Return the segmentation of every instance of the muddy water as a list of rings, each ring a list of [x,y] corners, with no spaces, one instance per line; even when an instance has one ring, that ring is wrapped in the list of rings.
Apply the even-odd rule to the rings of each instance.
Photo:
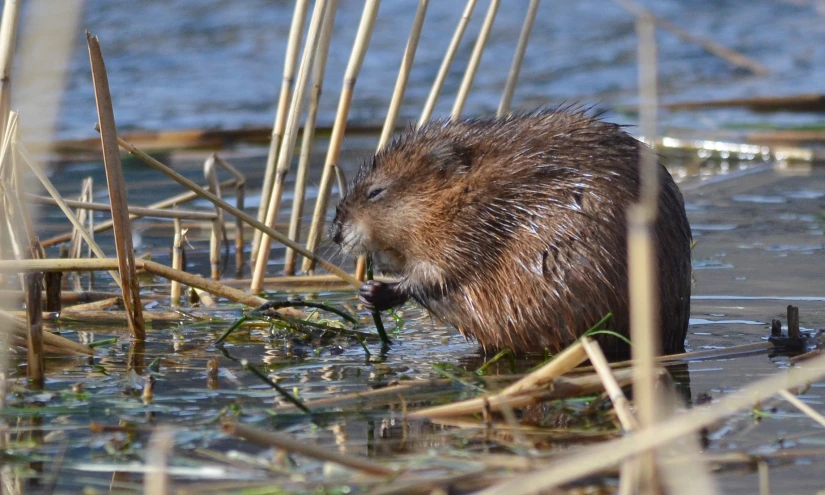
[[[241,309],[227,305],[208,313],[219,320],[173,324],[153,323],[137,374],[126,371],[133,352],[120,326],[61,323],[59,327],[68,337],[89,341],[119,336],[119,343],[103,347],[93,361],[62,358],[49,359],[50,377],[42,394],[16,389],[4,414],[15,427],[12,464],[22,470],[29,486],[47,483],[49,460],[65,454],[56,486],[69,490],[85,486],[105,489],[114,479],[127,491],[143,481],[136,463],[145,460],[148,437],[141,429],[163,424],[177,427],[173,464],[178,482],[201,483],[213,478],[251,480],[274,476],[253,456],[268,452],[222,436],[216,422],[220,417],[237,415],[245,422],[290,433],[311,442],[365,456],[413,456],[423,465],[444,462],[442,457],[460,447],[472,456],[487,449],[508,451],[466,430],[442,430],[440,426],[418,422],[411,423],[409,442],[400,442],[400,410],[353,406],[314,423],[300,414],[273,412],[284,400],[237,362],[244,358],[307,401],[404,381],[440,377],[435,367],[442,363],[474,370],[483,362],[476,346],[460,337],[455,330],[437,324],[411,304],[403,309],[404,325],[394,333],[395,346],[383,356],[376,342],[368,343],[374,354],[368,359],[360,346],[346,339],[309,343],[256,327],[239,333],[222,352],[210,346]],[[825,170],[772,163],[710,164],[698,170],[675,160],[673,171],[679,178],[697,243],[694,252],[695,282],[687,347],[695,351],[764,341],[772,318],[783,318],[788,304],[798,305],[803,329],[825,328],[823,279]],[[757,421],[750,413],[734,417],[709,434],[709,453],[742,452],[761,455],[820,448],[825,439],[820,428],[787,404],[777,401],[762,404],[766,414]],[[760,354],[692,363],[678,371],[684,396],[692,402],[715,398],[788,366],[786,357]],[[771,487],[777,493],[810,493],[821,485],[819,460],[809,458],[771,467]],[[131,202],[145,204],[180,191],[133,161],[127,163]],[[154,220],[136,222],[136,245],[139,252],[152,252],[155,259],[168,264],[169,224]],[[95,175],[99,200],[106,200],[100,164],[69,164],[56,169],[52,178],[67,195],[73,194],[80,176]],[[207,230],[192,224],[189,270],[206,273]],[[752,493],[758,486],[755,472],[726,472],[718,478],[726,493]],[[255,182],[260,175],[261,151],[229,157]],[[198,181],[202,156],[180,155],[163,158]],[[424,396],[431,401],[473,395],[474,391],[457,383]],[[128,437],[120,433],[89,434],[89,423],[130,425],[139,431]],[[802,399],[825,413],[824,383],[814,384]],[[310,479],[320,479],[324,472],[322,464],[301,459],[296,469]],[[153,400],[146,405],[138,395],[144,376],[151,374],[156,380]],[[317,297],[332,304],[355,303],[351,293],[321,292]],[[353,164],[373,145],[367,138],[345,154],[344,162]],[[53,233],[63,224],[52,210],[44,210],[42,228]],[[217,357],[221,370],[216,384],[207,381],[206,362]],[[279,251],[275,250],[270,273],[279,272]],[[71,394],[71,386],[83,382],[85,395]],[[159,372],[145,368],[154,358],[160,358]],[[30,444],[32,434],[45,436],[39,447]],[[105,250],[111,250],[110,235],[100,235]],[[455,459],[459,471],[476,465]],[[46,473],[38,475],[37,461],[45,461]],[[495,366],[492,373],[508,373],[507,365]],[[96,287],[105,288],[108,282],[100,275]],[[536,362],[521,362],[521,369]]]

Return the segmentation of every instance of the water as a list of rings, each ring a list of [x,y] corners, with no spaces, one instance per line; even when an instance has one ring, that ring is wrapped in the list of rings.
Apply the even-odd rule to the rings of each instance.
[[[68,81],[58,116],[58,138],[91,137],[96,115],[83,28],[100,36],[120,129],[236,128],[271,125],[281,81],[285,40],[292,14],[292,2],[265,0],[226,1],[144,0],[124,4],[105,0],[86,0],[71,56]],[[820,0],[757,0],[749,2],[703,0],[692,2],[640,1],[661,17],[668,18],[696,35],[706,37],[745,54],[772,69],[770,76],[752,75],[664,31],[659,31],[660,92],[663,102],[753,96],[773,96],[820,92],[825,64],[825,4]],[[570,102],[594,103],[605,108],[636,102],[636,43],[632,16],[608,0],[584,0],[575,2],[541,2],[513,105],[523,107]],[[382,122],[400,62],[416,2],[383,2],[371,43],[356,89],[350,118],[352,122]],[[528,0],[508,0],[500,10],[464,113],[481,114],[496,110]],[[404,121],[417,118],[465,2],[431,2],[401,114]],[[362,10],[362,1],[340,0],[319,119],[324,125],[332,122],[349,53]],[[710,129],[748,124],[807,125],[822,123],[816,114],[755,114],[746,110],[724,109],[662,114],[663,126]],[[479,1],[434,114],[447,116],[486,9],[486,2]],[[21,109],[23,125],[31,125],[42,97],[35,88],[17,87],[15,108]],[[615,115],[615,119],[629,120],[629,116]]]
[[[271,452],[221,435],[216,420],[226,416],[352,454],[433,464],[450,457],[462,472],[479,452],[513,452],[512,444],[484,436],[482,429],[455,429],[427,422],[411,422],[409,444],[400,441],[400,405],[350,407],[319,425],[292,414],[274,413],[284,401],[234,360],[246,359],[307,400],[439,376],[432,363],[456,364],[472,372],[483,362],[476,346],[409,305],[405,310],[406,325],[394,337],[397,345],[383,358],[372,341],[373,359],[367,359],[360,346],[343,338],[317,343],[275,336],[260,327],[242,331],[228,343],[226,356],[210,345],[241,310],[230,306],[209,312],[221,321],[151,325],[139,377],[129,372],[130,352],[122,326],[61,323],[59,327],[68,337],[95,340],[116,336],[121,341],[100,351],[94,361],[51,357],[45,393],[14,389],[6,416],[15,420],[9,461],[31,492],[47,484],[56,458],[63,456],[56,487],[68,493],[84,486],[138,491],[144,476],[134,472],[145,460],[149,429],[160,424],[178,428],[173,454],[174,480],[205,493],[219,492],[214,479],[272,480],[281,486],[331,475],[321,463],[302,458],[284,474],[272,473]],[[772,318],[783,318],[787,304],[799,305],[803,328],[825,328],[821,294],[825,173],[817,169],[747,164],[743,174],[737,162],[685,163],[671,162],[682,188],[697,244],[693,254],[695,282],[688,347],[702,350],[763,341]],[[282,43],[291,17],[291,2],[145,1],[130,4],[87,0],[82,25],[102,38],[120,129],[229,128],[270,125],[280,80]],[[816,92],[825,56],[820,2],[751,2],[745,11],[738,2],[649,2],[656,13],[748,54],[774,69],[772,76],[752,77],[665,33],[660,33],[662,99],[695,99]],[[608,1],[543,2],[515,102],[524,106],[580,99],[611,106],[635,100],[635,41],[631,17]],[[770,413],[758,422],[749,414],[738,415],[711,431],[708,452],[791,453],[821,445],[821,430],[785,402],[769,401],[761,406]],[[381,121],[407,34],[392,20],[410,19],[414,2],[385,2],[355,95],[352,122]],[[753,355],[688,364],[681,369],[683,393],[693,402],[718,397],[788,366],[785,356]],[[467,107],[467,113],[486,113],[496,108],[526,1],[508,1],[501,11]],[[402,115],[413,120],[422,104],[462,5],[457,2],[432,2]],[[58,120],[59,137],[87,137],[96,118],[84,44],[79,36]],[[361,2],[341,0],[334,43],[320,121],[331,123],[350,44],[360,14]],[[817,121],[813,116],[719,110],[661,115],[665,125],[708,128],[766,121],[797,124]],[[821,487],[817,456],[786,465],[771,463],[771,487],[778,492],[809,492]],[[134,161],[125,162],[130,202],[144,205],[181,191],[178,187]],[[53,170],[52,179],[66,196],[76,196],[82,176],[95,176],[97,201],[107,201],[100,162],[66,164]],[[136,223],[136,249],[168,264],[171,223],[151,220]],[[253,212],[265,154],[261,148],[224,152],[250,179],[248,211]],[[374,148],[377,136],[347,140],[342,162],[348,172]],[[755,473],[720,475],[724,493],[753,493],[758,485]],[[192,226],[191,270],[206,274],[206,229]],[[203,154],[160,157],[190,178],[200,181]],[[138,395],[147,362],[161,357],[153,401],[145,405]],[[64,231],[66,223],[57,212],[45,210],[39,228],[46,236]],[[410,400],[459,398],[475,393],[455,384]],[[456,64],[465,64],[486,5],[480,4]],[[453,73],[436,113],[447,114],[461,77]],[[802,398],[823,412],[822,383],[815,384]],[[89,433],[91,423],[116,426],[121,420],[132,432]],[[206,362],[217,357],[221,371],[215,387],[206,380]],[[354,305],[352,293],[322,292],[324,301]],[[327,143],[319,142],[312,164],[320,165]],[[113,252],[110,235],[100,235],[104,251]],[[75,383],[85,383],[86,396],[70,392]],[[24,88],[16,89],[21,102],[34,97]],[[506,374],[509,368],[502,363],[491,372]],[[309,181],[317,185],[317,166]]]

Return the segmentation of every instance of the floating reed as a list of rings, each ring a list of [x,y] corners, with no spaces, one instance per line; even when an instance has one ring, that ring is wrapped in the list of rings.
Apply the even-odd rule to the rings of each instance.
[[[307,35],[307,40],[298,73],[296,88],[291,103],[287,123],[279,153],[272,193],[267,212],[265,224],[271,228],[275,227],[280,207],[286,177],[289,172],[299,129],[299,123],[306,97],[313,65],[319,45],[325,15],[335,16],[335,11],[327,8],[327,0],[316,0]],[[251,291],[258,294],[262,289],[271,247],[271,238],[266,235],[262,235],[252,276]],[[337,1],[333,6],[337,7]]]
[[[317,116],[322,89],[337,6],[337,0],[331,0],[328,8],[330,12],[324,17],[324,22],[321,31],[321,37],[316,51],[312,77],[313,84],[310,90],[308,107],[302,137],[298,168],[296,174],[291,215],[288,233],[289,238],[296,242],[300,241],[299,237],[304,207],[305,196],[310,163],[310,156],[313,148]],[[287,246],[285,253],[284,262],[284,275],[294,275],[296,252]]]
[[[360,287],[360,281],[333,264],[315,255],[277,231],[264,225],[242,211],[217,197],[145,153],[139,150],[129,143],[118,137],[119,145],[154,169],[159,171],[179,184],[196,193],[201,197],[219,206],[234,216],[240,218],[245,222],[257,229],[261,230],[269,236],[296,250],[301,255],[312,259],[326,269],[354,287]]]
[[[428,0],[420,0],[418,5],[397,77],[393,93],[376,150],[382,149],[389,141],[394,130],[414,60],[428,5]],[[361,280],[365,279],[366,267],[366,260],[365,256],[359,256],[356,265],[356,277]],[[380,328],[380,320],[376,312],[376,323]]]
[[[746,409],[786,389],[796,387],[825,376],[825,357],[816,357],[786,371],[779,372],[750,384],[735,393],[727,394],[714,404],[694,407],[690,414],[676,415],[653,426],[644,427],[619,439],[605,442],[594,446],[581,448],[578,452],[559,460],[548,467],[529,474],[519,474],[517,478],[504,481],[477,493],[477,495],[524,495],[552,489],[602,471],[632,457],[672,443],[687,435],[691,435],[741,410]]]
[[[629,280],[631,349],[634,366],[634,399],[641,427],[651,427],[658,421],[661,401],[656,388],[656,356],[661,354],[657,268],[656,251],[652,232],[657,213],[659,190],[659,174],[657,158],[653,150],[643,147],[640,152],[640,194],[639,203],[631,206],[628,212],[628,270]],[[651,140],[657,133],[657,77],[655,29],[652,19],[641,16],[637,21],[640,110],[640,119],[643,134]],[[654,494],[659,492],[654,454],[650,451],[640,458],[639,493]]]
[[[306,249],[310,256],[296,250],[305,257],[302,267],[302,271],[307,272],[314,270],[317,262],[315,256],[321,241],[332,185],[333,176],[336,170],[342,144],[347,125],[347,120],[355,86],[371,37],[380,2],[379,0],[366,0],[359,26],[345,74],[327,154],[318,191],[312,222],[308,235]],[[360,279],[353,277],[354,287],[360,287]]]
[[[422,110],[423,111],[416,126],[420,127],[430,120],[434,109],[450,67],[457,51],[464,33],[474,10],[477,0],[468,0],[462,15],[459,20],[437,74]]]
[[[286,122],[300,48],[304,25],[309,5],[309,0],[296,0],[286,48],[282,83],[274,122],[271,133],[269,151],[267,159],[257,219],[261,223],[265,222],[274,183],[277,160]],[[253,236],[253,242],[251,252],[251,266],[255,266],[262,233],[256,229]]]
[[[122,278],[123,303],[129,318],[128,322],[130,333],[135,340],[142,341],[146,338],[133,250],[131,225],[129,217],[125,181],[121,164],[114,117],[106,70],[98,39],[87,32],[86,35],[90,58],[97,107],[103,154],[112,213],[115,247],[119,264],[119,272]]]
[[[530,0],[530,1],[516,48],[515,53],[505,86],[500,104],[497,113],[497,117],[503,117],[509,114],[513,97],[531,32],[533,27],[540,0]]]
[[[491,30],[493,25],[498,8],[500,4],[500,0],[491,0],[483,23],[474,47],[463,78],[453,107],[451,113],[451,118],[456,119],[460,118],[470,90]]]
[[[58,351],[63,354],[71,354],[92,355],[93,353],[91,349],[83,345],[60,336],[47,332],[43,332],[42,336],[44,344]],[[27,340],[27,327],[26,323],[16,318],[6,311],[0,310],[0,323],[5,332],[11,335],[22,337]]]
[[[260,445],[279,448],[317,459],[337,464],[369,474],[379,476],[391,476],[397,474],[395,470],[367,459],[338,453],[331,449],[315,446],[283,434],[269,431],[265,431],[235,422],[223,424],[223,432],[243,438],[249,441]]]

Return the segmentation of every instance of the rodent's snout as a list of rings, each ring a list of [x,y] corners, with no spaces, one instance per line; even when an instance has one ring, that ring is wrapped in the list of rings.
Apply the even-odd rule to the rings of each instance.
[[[336,211],[333,220],[330,225],[328,233],[333,242],[340,245],[342,240],[342,228],[340,218],[340,209],[336,206]]]

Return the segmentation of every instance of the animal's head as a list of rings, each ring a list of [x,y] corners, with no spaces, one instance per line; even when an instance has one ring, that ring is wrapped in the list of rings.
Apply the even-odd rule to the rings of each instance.
[[[402,272],[412,258],[419,257],[416,250],[423,251],[432,243],[430,237],[441,235],[460,207],[464,185],[472,158],[470,150],[448,139],[437,139],[420,131],[409,131],[380,151],[371,159],[363,164],[345,196],[338,205],[330,231],[330,237],[345,251],[353,255],[370,254],[381,271]]]

